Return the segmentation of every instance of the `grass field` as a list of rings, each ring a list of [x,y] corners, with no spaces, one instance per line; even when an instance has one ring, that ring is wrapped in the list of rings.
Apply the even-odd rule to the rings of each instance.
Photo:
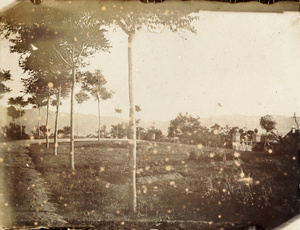
[[[126,141],[106,141],[100,142],[76,142],[75,147],[75,171],[70,171],[69,154],[69,143],[60,143],[58,156],[54,156],[51,149],[45,149],[44,145],[32,144],[28,149],[36,170],[44,181],[44,185],[49,194],[49,200],[55,207],[56,213],[64,219],[67,225],[89,225],[106,227],[130,229],[134,228],[179,229],[239,229],[248,224],[258,224],[267,229],[277,226],[297,213],[296,189],[293,161],[281,154],[273,154],[249,152],[235,152],[229,149],[220,149],[198,146],[165,143],[139,142],[137,149],[137,173],[138,213],[134,215],[128,213],[128,145]]]

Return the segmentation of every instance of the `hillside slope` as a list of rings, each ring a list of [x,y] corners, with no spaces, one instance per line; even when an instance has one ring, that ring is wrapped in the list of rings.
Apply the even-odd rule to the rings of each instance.
[[[245,225],[252,224],[262,226],[266,229],[272,229],[289,219],[298,213],[295,163],[288,154],[249,152],[236,152],[230,149],[221,149],[207,147],[195,148],[195,146],[169,143],[158,143],[143,141],[138,143],[137,158],[137,187],[138,219],[132,219],[128,212],[128,179],[129,168],[127,163],[128,141],[121,141],[107,140],[100,142],[76,142],[76,148],[75,173],[69,169],[69,143],[60,143],[58,156],[54,156],[51,149],[45,149],[44,145],[33,144],[28,148],[30,156],[42,178],[47,184],[52,201],[57,204],[57,214],[73,225],[91,224],[100,229],[192,229],[247,229]],[[119,223],[124,220],[124,226],[112,227],[112,223]],[[207,224],[200,227],[198,221]],[[199,158],[193,158],[193,151]],[[140,225],[147,222],[147,226]],[[170,223],[175,225],[169,227]]]

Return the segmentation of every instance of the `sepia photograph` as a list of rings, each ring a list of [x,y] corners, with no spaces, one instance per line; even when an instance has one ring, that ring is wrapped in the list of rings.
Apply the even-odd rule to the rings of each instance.
[[[222,1],[174,0],[110,0],[3,0],[0,4],[0,229],[92,229],[161,230],[165,229],[236,230],[300,230],[300,8],[299,1],[260,0],[256,1],[226,0]]]

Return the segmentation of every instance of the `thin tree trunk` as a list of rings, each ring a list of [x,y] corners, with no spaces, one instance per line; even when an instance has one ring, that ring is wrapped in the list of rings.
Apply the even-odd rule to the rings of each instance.
[[[47,104],[47,108],[46,123],[46,148],[49,148],[49,115],[50,99],[50,94],[48,94]]]
[[[77,114],[77,118],[76,127],[76,131],[77,129],[75,139],[78,139],[78,112]],[[76,119],[75,118],[75,120],[76,120]]]
[[[40,106],[38,109],[38,137],[40,140]]]
[[[76,76],[75,69],[73,66],[72,71],[72,78],[71,95],[71,104],[70,121],[70,127],[71,131],[70,138],[70,155],[71,169],[74,170],[75,170],[74,149],[74,107],[75,93],[74,95],[75,88]]]
[[[77,134],[76,138],[78,139],[79,133],[78,135],[79,123],[79,113],[81,105],[82,104],[79,104],[79,108],[77,114]]]
[[[19,111],[19,115],[20,119],[19,117],[20,127],[20,136],[22,140],[22,130],[23,132],[22,127],[22,121],[21,114],[22,116],[21,109],[20,107]]]
[[[130,108],[129,113],[129,178],[129,210],[133,212],[137,212],[137,206],[136,183],[136,135],[135,112],[135,107],[133,95],[133,91],[132,68],[132,50],[131,46],[133,41],[134,33],[130,34],[129,33],[128,42],[128,76],[129,98],[129,104]]]
[[[175,130],[174,133],[174,138],[173,142],[175,143]]]
[[[99,126],[101,126],[100,119],[100,97],[99,94],[97,99],[98,103],[98,142],[100,142],[101,131],[101,127]]]
[[[61,86],[60,84],[57,95],[56,114],[55,124],[54,141],[54,155],[57,156],[58,154],[58,150],[57,152],[58,146],[58,130],[59,114],[60,104],[61,90]]]
[[[266,135],[265,134],[264,143],[264,152],[266,149],[267,141],[268,131]]]
[[[117,126],[117,132],[116,139],[118,139],[118,123]]]
[[[138,138],[140,141],[140,128],[139,126],[138,133]]]

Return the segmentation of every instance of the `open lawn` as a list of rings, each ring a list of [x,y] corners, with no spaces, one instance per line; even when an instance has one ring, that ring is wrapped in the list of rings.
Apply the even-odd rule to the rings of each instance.
[[[235,152],[229,149],[216,149],[208,147],[167,143],[139,142],[137,149],[137,173],[138,213],[135,215],[128,213],[128,145],[126,141],[118,141],[107,140],[100,142],[75,142],[75,171],[70,171],[69,152],[69,143],[60,143],[58,156],[54,156],[51,149],[45,149],[44,145],[32,144],[27,147],[32,169],[36,171],[41,183],[34,186],[44,189],[48,196],[48,204],[53,212],[68,225],[91,225],[99,228],[118,229],[241,229],[248,224],[258,224],[267,229],[271,229],[297,214],[298,209],[296,200],[297,190],[292,159],[286,157],[286,155],[249,152]],[[61,222],[54,221],[54,225]]]

